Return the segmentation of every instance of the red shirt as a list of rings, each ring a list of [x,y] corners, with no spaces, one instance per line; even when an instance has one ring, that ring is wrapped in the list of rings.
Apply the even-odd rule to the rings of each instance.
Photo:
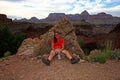
[[[55,44],[54,39],[54,37],[51,41],[54,46],[54,50],[55,49],[59,48],[62,49],[62,45],[64,42],[64,38],[59,38]]]

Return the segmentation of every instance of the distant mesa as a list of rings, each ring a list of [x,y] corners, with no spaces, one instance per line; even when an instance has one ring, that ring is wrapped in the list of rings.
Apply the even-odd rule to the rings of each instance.
[[[12,21],[12,19],[6,18],[8,17],[4,14],[0,14],[0,23],[11,23]]]
[[[66,17],[66,14],[64,13],[50,13],[46,19],[45,17],[45,21],[55,22],[59,22],[62,18]]]
[[[104,13],[105,12],[100,12],[102,13],[99,13],[96,15],[100,18],[114,18],[112,15]]]
[[[108,15],[104,12],[100,12],[102,13],[98,13],[97,15]]]
[[[119,23],[120,21],[120,17],[115,17],[109,14],[104,13],[106,12],[97,13],[99,14],[90,15],[88,11],[86,10],[85,10],[79,14],[72,14],[58,13],[51,13],[48,15],[49,16],[43,19],[39,19],[35,17],[30,18],[32,19],[29,19],[25,20],[27,19],[16,20],[14,21],[18,21],[33,22],[38,22],[51,23],[55,23],[59,22],[62,18],[66,17],[72,22],[80,21],[84,19],[86,21],[92,24],[99,25],[97,26],[101,25],[105,25],[103,24],[107,25],[111,25],[109,26],[114,25],[115,25]]]
[[[48,18],[57,18],[55,17],[64,18],[66,16],[65,13],[50,13],[48,16]]]
[[[112,15],[108,14],[104,13],[106,12],[102,12],[97,14],[99,16],[111,16],[112,18]]]

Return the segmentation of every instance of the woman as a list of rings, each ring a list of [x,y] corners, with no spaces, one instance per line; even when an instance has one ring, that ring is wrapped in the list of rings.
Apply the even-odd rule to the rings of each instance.
[[[42,62],[47,65],[50,65],[50,63],[55,55],[59,54],[63,54],[71,61],[71,65],[72,64],[78,63],[80,59],[76,59],[72,57],[68,51],[64,49],[64,38],[61,37],[59,32],[54,32],[54,38],[51,40],[52,46],[51,45],[52,49],[48,58],[47,59],[43,58],[42,57]]]

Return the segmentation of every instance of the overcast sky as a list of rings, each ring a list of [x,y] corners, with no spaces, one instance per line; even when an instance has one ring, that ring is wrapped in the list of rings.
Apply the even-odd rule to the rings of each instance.
[[[92,16],[92,14],[96,14],[102,12],[106,12],[108,14],[112,14],[114,16],[119,16],[120,18],[120,0],[0,0],[0,13],[5,14],[7,14],[9,17],[16,18],[14,17],[19,18],[28,18],[28,19],[34,16],[40,19],[43,18],[47,17],[49,13],[59,13],[74,14],[78,14],[76,13],[80,14],[82,11],[87,10]]]

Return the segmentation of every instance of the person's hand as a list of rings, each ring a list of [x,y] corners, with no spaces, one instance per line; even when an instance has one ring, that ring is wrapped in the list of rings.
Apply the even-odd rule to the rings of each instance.
[[[60,53],[62,53],[63,49],[60,49]]]

